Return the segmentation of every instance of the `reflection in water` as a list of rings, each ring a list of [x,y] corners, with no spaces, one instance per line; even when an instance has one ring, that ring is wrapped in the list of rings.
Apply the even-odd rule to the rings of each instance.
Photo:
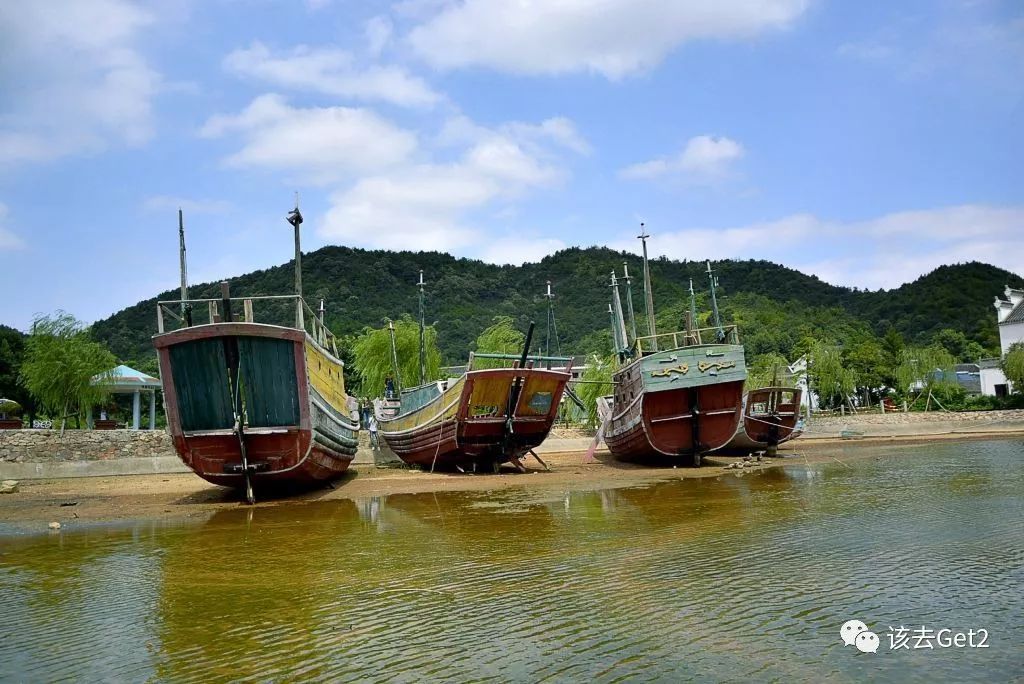
[[[225,510],[195,524],[147,523],[119,529],[98,527],[48,536],[0,539],[0,680],[119,679],[136,681],[319,680],[665,680],[693,678],[813,681],[883,678],[905,680],[1004,679],[1023,670],[1018,621],[1024,612],[1024,464],[1020,442],[1003,441],[900,448],[898,457],[854,459],[698,480],[663,482],[647,487],[555,494],[520,491],[403,495]],[[898,625],[989,629],[992,647],[985,650],[888,651],[887,628]],[[837,627],[855,616],[880,633],[883,647],[874,656],[843,647]]]

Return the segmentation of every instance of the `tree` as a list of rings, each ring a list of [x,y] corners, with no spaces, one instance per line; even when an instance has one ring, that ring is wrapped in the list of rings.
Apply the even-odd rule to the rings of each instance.
[[[478,337],[475,345],[477,353],[521,354],[525,341],[525,334],[516,328],[514,320],[507,316],[497,316],[492,319],[494,323],[484,330]],[[500,367],[504,364],[499,360],[491,360],[487,359],[473,365],[477,368]]]
[[[25,335],[16,329],[0,325],[0,398],[10,399],[18,403],[31,417],[35,410],[34,403],[31,396],[19,380],[19,370],[23,362],[25,353]]]
[[[855,384],[865,400],[865,404],[869,406],[869,401],[872,391],[883,387],[886,383],[883,377],[886,363],[885,353],[881,344],[875,339],[868,339],[860,342],[847,349],[843,356],[844,364],[853,372]]]
[[[20,380],[35,400],[52,415],[60,415],[62,433],[68,416],[86,413],[89,408],[106,400],[110,393],[101,380],[116,366],[116,359],[106,347],[92,340],[88,328],[69,314],[59,310],[55,315],[39,317],[33,323],[31,335],[27,338],[25,358],[21,368]],[[93,384],[92,379],[99,375],[100,383]]]
[[[591,427],[596,427],[599,419],[597,411],[597,398],[608,395],[613,393],[612,375],[615,368],[614,355],[602,356],[590,354],[588,366],[582,375],[580,379],[586,381],[577,385],[576,391],[577,395],[583,403],[587,411],[587,424]]]
[[[1024,393],[1024,343],[1020,342],[1016,342],[1010,346],[1002,362],[1002,368],[1007,380],[1011,382],[1015,393]]]
[[[898,388],[902,393],[907,394],[917,391],[921,394],[937,394],[941,397],[950,397],[960,390],[954,370],[957,360],[944,348],[936,344],[925,347],[908,347],[903,350],[896,372]]]
[[[359,393],[365,396],[381,396],[384,391],[386,378],[394,373],[390,330],[386,326],[376,329],[367,327],[354,341],[351,347],[356,376],[359,380]],[[419,383],[419,324],[406,314],[400,319],[393,322],[395,331],[395,347],[397,351],[399,375],[398,379],[402,387],[412,387]],[[424,333],[426,363],[425,374],[428,381],[439,377],[441,356],[437,343],[437,332],[433,326],[426,326]]]
[[[819,342],[814,345],[809,356],[809,370],[811,387],[817,392],[820,404],[825,407],[841,406],[854,391],[856,387],[854,373],[843,366],[842,356],[838,347],[823,342]]]
[[[932,344],[942,347],[957,361],[968,361],[967,351],[969,342],[963,332],[949,328],[944,328],[932,336]]]
[[[789,362],[782,355],[775,353],[767,353],[754,357],[748,368],[748,375],[746,385],[748,389],[756,389],[776,385],[788,375]]]

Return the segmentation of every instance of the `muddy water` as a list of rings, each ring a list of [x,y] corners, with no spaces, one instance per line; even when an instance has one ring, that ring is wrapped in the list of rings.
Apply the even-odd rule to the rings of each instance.
[[[1001,681],[1024,675],[1024,445],[1018,440],[877,449],[874,456],[813,465],[794,460],[784,468],[636,488],[542,495],[525,491],[415,495],[232,509],[200,521],[83,527],[43,536],[0,537],[0,680],[11,681],[580,681],[748,680],[753,681]],[[902,625],[914,629],[987,630],[986,648],[942,647],[929,638],[892,651],[888,628]],[[862,653],[840,640],[839,627],[850,618],[862,619],[881,639],[877,653]]]

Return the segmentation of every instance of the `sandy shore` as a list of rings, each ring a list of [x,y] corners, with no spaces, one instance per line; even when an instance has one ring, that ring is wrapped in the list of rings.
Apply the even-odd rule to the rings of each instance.
[[[607,452],[599,451],[590,463],[583,450],[544,453],[550,472],[534,460],[526,460],[528,473],[519,473],[507,466],[497,475],[431,473],[408,469],[385,469],[366,464],[354,465],[344,477],[327,487],[286,495],[262,495],[257,506],[275,506],[293,502],[364,498],[388,494],[457,491],[486,491],[523,488],[542,492],[624,487],[682,478],[738,476],[793,463],[807,464],[833,462],[845,464],[852,459],[877,456],[880,441],[912,447],[940,440],[1024,437],[1024,432],[1003,430],[927,437],[877,437],[873,439],[796,441],[779,451],[779,455],[738,471],[724,468],[741,457],[708,456],[702,468],[649,467],[615,462]],[[16,493],[0,495],[0,523],[21,531],[43,530],[52,521],[67,527],[91,521],[173,518],[187,518],[241,505],[237,493],[211,485],[191,473],[21,481]],[[583,438],[562,438],[565,444],[580,444]]]

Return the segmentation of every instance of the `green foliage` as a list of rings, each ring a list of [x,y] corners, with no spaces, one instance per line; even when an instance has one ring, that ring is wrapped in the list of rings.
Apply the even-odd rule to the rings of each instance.
[[[843,357],[844,364],[853,374],[856,387],[871,390],[887,385],[887,376],[891,374],[891,368],[882,345],[877,339],[872,338],[861,341],[853,345],[844,352]]]
[[[19,331],[6,326],[0,325],[0,398],[5,398],[16,402],[30,413],[34,413],[34,403],[31,396],[19,380],[18,374],[25,355],[25,336]]]
[[[67,313],[59,312],[53,316],[38,317],[33,324],[32,333],[27,340],[25,357],[21,369],[21,380],[39,405],[54,415],[60,415],[63,424],[72,408],[81,415],[107,399],[110,393],[102,384],[92,385],[92,377],[109,373],[116,364],[116,359],[106,347],[92,340],[86,327]]]
[[[1007,379],[1013,384],[1014,392],[1018,394],[1024,393],[1024,343],[1018,342],[1010,346],[1002,362],[1002,369]]]
[[[367,327],[352,343],[352,353],[358,385],[357,393],[364,396],[375,397],[383,395],[386,377],[394,376],[390,330],[385,326],[377,329]],[[406,314],[400,319],[394,322],[395,334],[395,347],[397,351],[400,383],[403,389],[419,385],[419,323]],[[440,352],[437,346],[437,333],[433,326],[426,326],[424,334],[426,357],[426,381],[437,379],[440,373]]]
[[[507,316],[495,316],[493,320],[493,324],[483,331],[478,337],[475,344],[475,351],[479,353],[493,353],[521,355],[525,340],[525,333],[517,329],[514,320]],[[502,367],[511,365],[511,363],[495,359],[483,359],[474,362],[474,368],[478,369]]]
[[[772,386],[782,382],[787,375],[789,364],[785,357],[777,353],[770,352],[753,358],[748,364],[748,375],[746,383],[747,390]]]
[[[827,408],[837,407],[843,404],[856,388],[854,372],[843,365],[842,355],[838,347],[820,341],[813,348],[809,356],[809,368],[811,389],[817,393],[821,407]]]
[[[954,387],[960,388],[956,381],[954,370],[956,359],[945,348],[935,345],[924,347],[907,347],[901,353],[899,366],[895,370],[898,391],[907,395],[921,387],[923,393],[933,392],[941,395],[952,396],[955,392]]]
[[[326,323],[339,336],[353,336],[384,319],[418,311],[417,276],[422,267],[428,282],[426,312],[439,332],[438,342],[446,364],[463,361],[479,335],[498,316],[511,317],[517,330],[526,330],[529,320],[545,321],[544,282],[552,280],[563,354],[606,353],[611,349],[594,343],[608,337],[608,275],[627,261],[634,276],[633,293],[640,334],[644,333],[641,261],[633,254],[602,248],[571,248],[520,267],[493,265],[434,252],[383,252],[330,246],[303,256],[305,290],[313,296],[326,299]],[[946,328],[960,332],[984,349],[998,349],[998,332],[990,301],[1006,286],[1024,287],[1024,280],[1004,270],[975,262],[945,267],[893,291],[856,292],[766,261],[713,262],[721,284],[720,302],[725,322],[738,321],[749,357],[775,352],[793,360],[810,349],[797,350],[805,336],[849,347],[866,338],[891,332],[921,346],[930,343],[933,335]],[[693,277],[700,323],[707,327],[710,308],[704,263],[658,259],[650,262],[659,330],[680,329],[689,300],[689,279]],[[155,297],[93,324],[93,334],[133,367],[153,355]],[[289,293],[294,285],[292,263],[232,278],[234,297]],[[291,306],[256,302],[256,320],[287,325],[293,316]],[[220,297],[216,282],[192,286],[193,297]],[[177,292],[160,293],[160,298],[175,299]]]
[[[611,395],[613,391],[612,375],[615,368],[614,355],[602,356],[593,353],[588,359],[588,367],[579,379],[586,381],[575,386],[575,391],[587,409],[586,420],[589,427],[594,428],[598,425],[597,399],[602,396]]]

